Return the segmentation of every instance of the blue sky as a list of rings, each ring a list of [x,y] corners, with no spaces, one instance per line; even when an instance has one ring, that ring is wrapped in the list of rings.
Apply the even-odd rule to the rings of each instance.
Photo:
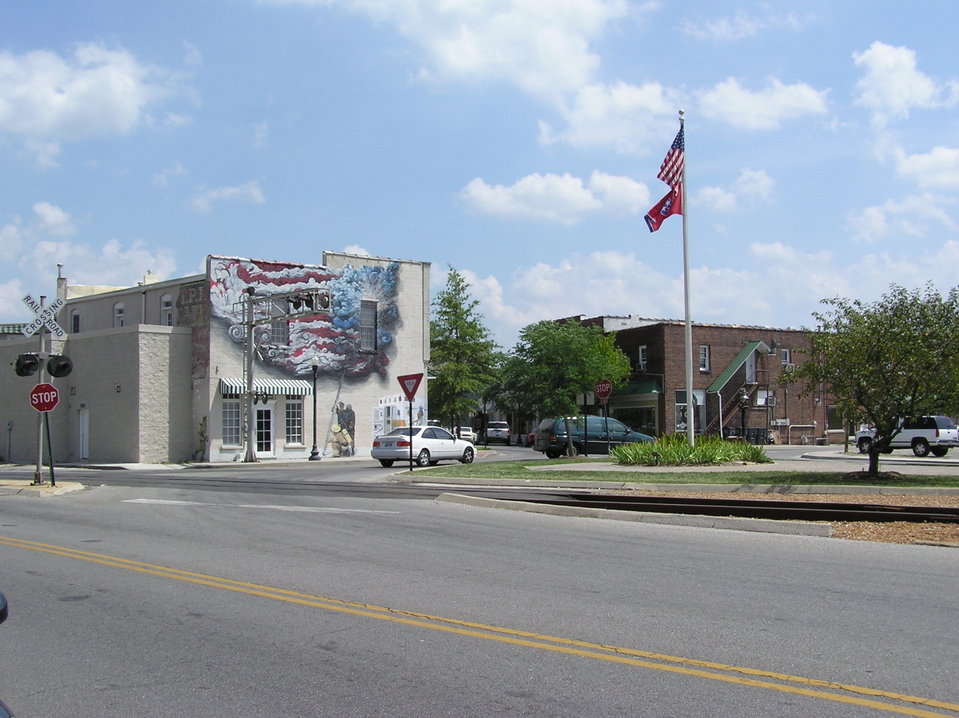
[[[642,216],[667,190],[656,174],[685,109],[692,314],[694,321],[807,327],[826,296],[875,300],[894,282],[913,289],[929,282],[943,291],[959,283],[959,76],[954,37],[959,7],[954,1],[745,2],[586,0],[173,0],[150,4],[115,0],[31,1],[0,6],[0,322],[31,320],[23,295],[53,295],[58,262],[71,283],[129,286],[151,273],[161,280],[200,272],[206,253],[318,263],[324,249],[432,262],[435,291],[451,265],[466,275],[493,336],[508,349],[528,322],[571,315],[623,314],[683,318],[682,219],[674,216],[652,235]]]

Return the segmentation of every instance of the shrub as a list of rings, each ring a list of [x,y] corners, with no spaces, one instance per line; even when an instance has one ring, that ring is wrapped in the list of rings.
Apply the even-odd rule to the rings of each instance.
[[[610,457],[614,462],[625,465],[672,466],[699,465],[716,465],[734,462],[773,463],[761,446],[735,441],[727,441],[717,436],[697,437],[694,447],[690,447],[686,435],[673,434],[662,437],[651,443],[626,444],[612,448]]]

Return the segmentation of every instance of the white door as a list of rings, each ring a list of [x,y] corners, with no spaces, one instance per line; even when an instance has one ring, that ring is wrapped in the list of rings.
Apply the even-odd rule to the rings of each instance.
[[[257,456],[270,457],[274,455],[274,433],[273,420],[274,412],[272,406],[256,407],[255,412],[255,447]]]
[[[84,460],[89,459],[89,409],[80,409],[78,419],[79,434],[78,455],[79,460]]]

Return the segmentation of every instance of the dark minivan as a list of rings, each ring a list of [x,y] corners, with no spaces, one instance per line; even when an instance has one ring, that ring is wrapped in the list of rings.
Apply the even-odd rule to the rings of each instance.
[[[573,455],[584,453],[584,445],[587,454],[605,454],[608,448],[628,443],[652,442],[654,438],[646,434],[634,431],[617,419],[598,416],[586,416],[574,417],[553,417],[542,421],[537,428],[533,449],[543,452],[549,459],[567,455],[568,447],[566,428],[568,424],[573,446]]]

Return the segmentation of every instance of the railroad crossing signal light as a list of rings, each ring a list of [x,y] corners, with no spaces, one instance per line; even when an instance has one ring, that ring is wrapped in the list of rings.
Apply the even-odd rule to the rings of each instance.
[[[18,376],[29,376],[37,372],[40,366],[40,359],[38,355],[34,354],[21,354],[16,358],[15,365],[15,371]]]
[[[328,309],[330,305],[330,293],[323,291],[309,291],[303,293],[294,295],[287,300],[292,310],[297,311],[304,307],[309,310]]]
[[[60,355],[51,355],[47,363],[47,371],[52,377],[57,378],[65,377],[71,373],[73,368],[72,360],[69,357]]]

